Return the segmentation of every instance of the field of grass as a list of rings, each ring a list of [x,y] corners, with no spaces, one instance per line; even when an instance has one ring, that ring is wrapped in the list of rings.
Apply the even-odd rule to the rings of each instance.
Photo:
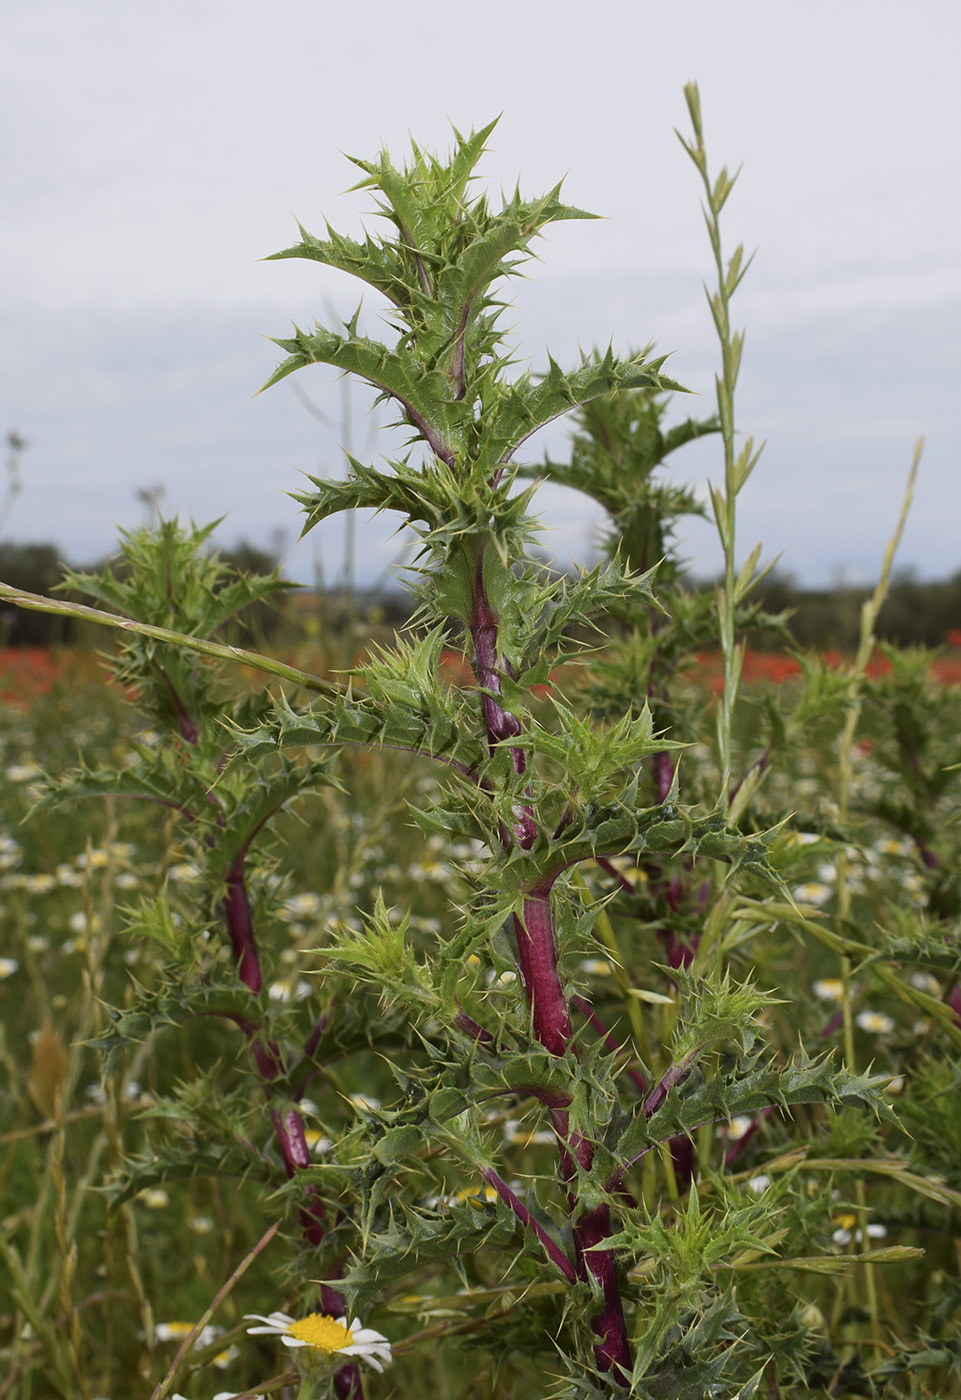
[[[197,921],[198,853],[177,817],[144,803],[88,799],[25,818],[42,791],[42,773],[61,774],[81,755],[89,765],[130,762],[131,743],[155,743],[133,704],[102,677],[92,655],[5,657],[0,708],[0,889],[2,893],[0,1191],[5,1282],[0,1293],[0,1397],[148,1396],[167,1374],[183,1338],[280,1213],[281,1228],[224,1298],[169,1390],[196,1400],[274,1379],[272,1394],[284,1390],[285,1362],[270,1338],[247,1337],[243,1315],[284,1309],[285,1256],[303,1256],[292,1205],[274,1196],[277,1168],[266,1103],[249,1105],[250,1149],[270,1170],[165,1179],[113,1204],[110,1190],[123,1157],[149,1158],[170,1125],[177,1089],[200,1066],[206,1075],[192,1091],[194,1112],[214,1126],[235,1112],[227,1103],[247,1043],[233,1024],[213,1017],[149,1032],[136,1052],[123,1052],[104,1081],[94,1039],[106,1031],[106,1007],[130,1004],[132,985],[152,987],[157,949],[144,912],[165,890],[171,920]],[[765,1247],[733,1264],[740,1305],[749,1312],[773,1286],[782,1299],[784,1327],[809,1335],[812,1377],[844,1365],[845,1339],[864,1337],[864,1265],[854,1238],[867,1225],[866,1249],[907,1248],[902,1259],[871,1269],[876,1315],[895,1336],[939,1320],[945,1354],[954,1350],[961,1134],[953,1035],[917,1002],[932,997],[961,1022],[956,976],[932,974],[929,948],[911,938],[955,898],[956,876],[882,818],[890,771],[890,715],[868,708],[856,748],[853,796],[861,836],[842,867],[853,896],[849,924],[869,941],[880,917],[901,946],[879,958],[883,979],[868,959],[849,987],[857,1066],[891,1076],[888,1092],[904,1126],[805,1108],[747,1117],[700,1132],[699,1200],[706,1211],[718,1190],[755,1203]],[[422,951],[452,935],[474,853],[467,844],[423,837],[406,813],[437,781],[421,762],[385,750],[346,756],[342,791],[306,798],[278,826],[261,877],[276,896],[264,941],[267,991],[305,1032],[338,984],[356,1023],[376,999],[356,984],[340,985],[322,954],[334,928],[357,928],[380,890],[390,910],[409,910],[411,940]],[[500,1284],[497,1267],[469,1258],[455,1272],[443,1261],[396,1285],[368,1321],[396,1343],[390,1378],[367,1377],[368,1394],[520,1395],[528,1375],[522,1337],[556,1308],[558,1283],[530,1284],[523,1305]],[[843,977],[831,947],[784,927],[744,927],[743,942],[729,949],[732,971],[775,993],[763,1033],[778,1055],[842,1046]],[[773,822],[794,815],[773,853],[811,919],[831,929],[839,868],[834,822],[837,753],[815,742],[797,749],[773,773],[760,802]],[[388,1108],[399,1091],[384,1057],[355,1043],[326,1066],[304,1103],[310,1145],[318,1163],[349,1141],[358,1116]],[[608,909],[628,977],[644,990],[648,1035],[657,1039],[671,996],[670,951],[658,931],[658,892],[629,860],[615,871],[624,891]],[[535,1182],[550,1141],[522,1097],[490,1115],[489,1131],[514,1180]],[[568,971],[590,993],[597,1024],[616,1030],[625,1010],[608,947]],[[434,1210],[466,1200],[479,1212],[496,1211],[489,1187],[449,1165],[425,1169],[423,1197]],[[464,1004],[490,1009],[508,989],[508,975],[479,964],[465,970]],[[764,1248],[782,1248],[783,1233],[804,1240],[807,1259],[785,1281],[763,1267]],[[748,666],[747,714],[773,682],[796,687],[794,674]],[[961,694],[931,690],[940,725],[961,729]],[[688,678],[694,699],[708,705],[714,674],[708,658]],[[941,803],[938,826],[956,843],[957,803]],[[714,780],[707,748],[689,755],[702,783]],[[418,1047],[398,1024],[395,1053],[416,1062]],[[585,876],[597,893],[609,892],[608,875],[596,867]],[[739,738],[745,762],[754,748],[749,720]]]

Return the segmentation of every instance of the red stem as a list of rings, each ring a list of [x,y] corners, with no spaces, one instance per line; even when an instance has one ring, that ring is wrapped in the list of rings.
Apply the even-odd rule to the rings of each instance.
[[[480,1175],[493,1187],[523,1225],[537,1237],[551,1260],[568,1281],[576,1283],[577,1277],[575,1270],[567,1256],[545,1228],[536,1221],[526,1206],[507,1185],[493,1168],[480,1167]]]
[[[528,1003],[532,1011],[534,1032],[538,1039],[552,1055],[561,1056],[567,1052],[573,1034],[568,1007],[558,969],[548,884],[546,889],[530,893],[524,900],[522,915],[514,915],[519,968]]]
[[[553,1056],[564,1056],[574,1045],[569,1009],[559,972],[550,897],[557,871],[526,892],[520,913],[514,915],[518,965],[537,1039]],[[613,1251],[594,1248],[611,1234],[610,1208],[605,1203],[577,1214],[579,1203],[575,1190],[568,1189],[569,1208],[574,1218],[577,1276],[585,1281],[590,1277],[599,1287],[604,1303],[590,1324],[599,1340],[593,1348],[598,1367],[626,1386],[633,1368]],[[476,565],[470,623],[475,678],[482,691],[482,710],[490,752],[522,732],[518,719],[499,704],[503,678],[510,675],[509,663],[497,654],[500,618],[486,596],[483,578],[484,549],[480,550]],[[551,1120],[557,1135],[561,1173],[571,1189],[579,1170],[589,1172],[593,1164],[594,1146],[579,1133],[571,1133],[567,1106],[550,1108]],[[526,803],[515,807],[513,833],[501,831],[505,850],[512,840],[524,850],[532,849],[538,834],[532,806]],[[521,747],[511,746],[515,774],[526,772],[526,755]],[[508,1201],[516,1215],[523,1203]]]
[[[240,980],[256,995],[260,993],[262,986],[262,975],[252,925],[244,881],[242,859],[237,859],[226,876],[227,891],[224,901],[225,916]]]

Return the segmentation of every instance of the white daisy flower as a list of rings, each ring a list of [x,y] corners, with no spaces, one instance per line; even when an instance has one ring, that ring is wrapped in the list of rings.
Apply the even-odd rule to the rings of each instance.
[[[894,1028],[895,1023],[891,1018],[883,1013],[866,1010],[859,1013],[855,1019],[858,1026],[865,1031],[878,1034],[886,1034],[891,1032]]]
[[[293,1001],[299,1001],[310,995],[312,989],[311,984],[304,979],[294,979],[289,978],[276,980],[268,986],[268,994],[272,1000],[287,1003]]]
[[[155,1335],[157,1340],[162,1342],[181,1341],[192,1332],[195,1324],[191,1322],[179,1320],[157,1323],[155,1327]],[[222,1329],[208,1324],[199,1332],[195,1341],[196,1346],[202,1348],[212,1343],[222,1333]]]
[[[19,962],[15,959],[4,957],[0,957],[0,981],[14,974],[19,968]]]
[[[83,852],[76,857],[76,864],[79,869],[102,869],[108,865],[110,858],[109,852],[105,849],[94,848],[87,852]]]
[[[29,763],[12,765],[6,769],[6,778],[13,783],[24,783],[42,775],[42,769],[35,763]]]
[[[322,905],[321,896],[315,892],[305,892],[292,896],[286,900],[281,917],[299,918],[314,916],[320,912]]]
[[[29,875],[24,878],[23,888],[30,894],[45,894],[57,887],[56,877],[48,873],[41,873],[33,875]]]
[[[819,907],[826,903],[831,897],[833,892],[830,886],[818,881],[811,881],[798,886],[793,890],[793,898],[797,903],[812,905]]]
[[[732,1141],[737,1141],[744,1137],[752,1127],[754,1120],[751,1115],[735,1115],[728,1124],[721,1125],[721,1135]]]
[[[175,864],[170,867],[168,874],[171,879],[178,883],[191,882],[200,879],[202,874],[200,867],[193,862],[186,861]]]
[[[771,1184],[771,1177],[767,1174],[763,1173],[748,1179],[746,1184],[751,1191],[757,1194],[761,1194],[768,1189]]]
[[[313,1156],[320,1156],[331,1150],[334,1144],[332,1140],[317,1129],[306,1128],[304,1132],[304,1138]]]
[[[361,1327],[357,1318],[348,1327],[346,1320],[319,1313],[312,1313],[302,1319],[295,1319],[281,1312],[274,1312],[268,1316],[258,1315],[245,1315],[245,1319],[258,1321],[266,1325],[246,1329],[249,1335],[274,1335],[279,1337],[285,1346],[292,1349],[308,1347],[321,1352],[325,1358],[343,1357],[361,1357],[378,1371],[383,1372],[383,1364],[392,1361],[391,1346],[385,1336],[371,1329]]]
[[[373,1112],[378,1112],[382,1106],[380,1100],[374,1097],[360,1093],[352,1093],[348,1097],[349,1102],[357,1109]]]
[[[137,1194],[136,1199],[142,1202],[149,1210],[164,1210],[169,1204],[169,1197],[167,1192],[161,1188],[146,1188]]]
[[[813,984],[812,990],[817,997],[823,1000],[838,1002],[843,999],[844,985],[842,979],[820,979]]]

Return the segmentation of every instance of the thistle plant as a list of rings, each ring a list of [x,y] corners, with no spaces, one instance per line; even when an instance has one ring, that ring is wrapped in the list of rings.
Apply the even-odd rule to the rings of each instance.
[[[125,910],[127,936],[152,947],[152,970],[106,1007],[100,1043],[107,1079],[126,1056],[178,1033],[188,1066],[157,1087],[147,1132],[108,1185],[121,1208],[146,1187],[207,1179],[230,1185],[269,1220],[153,1391],[162,1400],[203,1364],[202,1328],[242,1275],[285,1243],[282,1308],[252,1302],[233,1335],[257,1361],[279,1339],[289,1368],[251,1389],[268,1395],[298,1383],[300,1400],[378,1392],[357,1364],[416,1363],[421,1394],[428,1346],[472,1343],[492,1359],[458,1383],[462,1393],[512,1380],[556,1396],[682,1398],[851,1392],[954,1366],[954,1333],[924,1349],[889,1328],[890,1354],[867,1375],[844,1309],[848,1280],[867,1276],[871,1329],[881,1326],[875,1266],[908,1267],[921,1250],[899,1244],[838,1254],[829,1243],[843,1189],[867,1234],[871,1171],[903,1212],[961,1206],[961,1183],[943,1179],[944,1143],[911,1151],[883,1089],[891,1075],[854,1071],[849,987],[844,1065],[809,1006],[801,1029],[766,988],[796,951],[795,938],[898,996],[956,1051],[956,959],[943,901],[912,934],[890,920],[871,943],[846,895],[837,928],[799,897],[806,837],[834,852],[861,837],[845,804],[789,830],[793,804],[763,782],[804,734],[833,725],[849,761],[863,670],[836,680],[814,665],[792,714],[773,714],[762,763],[735,726],[744,630],[773,623],[749,602],[760,554],[735,561],[736,500],[757,456],[735,448],[733,397],[741,346],[728,317],[744,258],[722,262],[719,219],[731,180],[709,181],[696,88],[687,94],[720,284],[711,304],[723,348],[717,416],[665,428],[668,397],[684,392],[651,354],[588,354],[573,370],[519,371],[502,325],[504,289],[549,224],[591,216],[562,202],[559,188],[493,208],[472,182],[492,126],[456,139],[446,159],[414,146],[408,165],[357,160],[384,227],[357,240],[328,229],[276,254],[339,268],[387,301],[386,340],[365,333],[359,313],[337,329],[316,325],[276,341],[286,356],[268,384],[323,364],[355,378],[385,404],[407,438],[403,456],[382,462],[349,458],[345,480],[314,479],[297,497],[308,530],[342,510],[387,511],[416,534],[420,550],[406,577],[416,605],[410,627],[339,681],[226,645],[222,628],[243,606],[272,597],[284,581],[239,577],[208,551],[211,529],[169,523],[124,538],[124,567],[68,578],[101,608],[17,597],[22,604],[98,617],[122,635],[114,675],[149,718],[150,732],[122,766],[84,764],[50,789],[42,808],[90,796],[150,804],[167,824],[168,854],[158,891]],[[686,590],[671,530],[694,496],[654,477],[667,457],[704,432],[721,436],[726,484],[712,496],[726,578],[713,598]],[[605,557],[595,567],[560,576],[538,560],[532,503],[541,475],[593,494],[611,520]],[[356,882],[351,804],[364,762],[379,765],[378,828],[414,823],[424,858],[403,902],[391,893],[391,875]],[[328,863],[317,923],[284,949],[284,854],[298,838]],[[913,804],[900,826],[941,861],[929,810],[947,791],[919,736]],[[725,671],[710,750],[686,665],[711,636],[719,637]],[[576,427],[571,461],[534,465],[527,446],[538,429],[571,412]],[[284,683],[273,695],[225,679],[234,660]],[[951,977],[944,999],[900,977],[905,964]],[[919,1049],[916,1075],[926,1094],[947,1089]],[[452,650],[462,656],[469,681],[451,686],[441,663]],[[66,1292],[71,1356],[82,1370],[82,1339]],[[398,1315],[422,1319],[421,1332],[388,1341]],[[798,1296],[792,1279],[808,1276],[838,1292]],[[909,721],[881,689],[874,697],[903,734]],[[439,880],[428,882],[426,859],[444,853]],[[172,873],[186,861],[194,874],[183,890]]]
[[[469,186],[490,127],[461,138],[448,162],[414,148],[411,165],[357,161],[391,230],[387,238],[311,235],[277,256],[309,259],[347,271],[386,297],[397,340],[389,346],[361,334],[356,316],[337,333],[318,326],[277,342],[288,354],[269,383],[319,362],[359,376],[387,401],[410,436],[407,455],[380,468],[351,459],[346,481],[314,480],[299,497],[309,528],[341,509],[393,510],[419,534],[420,552],[411,582],[419,604],[410,637],[364,666],[363,686],[300,713],[282,705],[273,722],[238,732],[229,769],[303,748],[379,744],[430,757],[449,775],[442,799],[413,813],[423,832],[474,841],[485,857],[467,874],[456,930],[419,958],[382,903],[369,912],[364,933],[324,947],[326,961],[407,1006],[428,1047],[428,1062],[399,1073],[402,1103],[382,1119],[369,1166],[351,1169],[363,1202],[364,1252],[340,1284],[353,1307],[376,1297],[392,1279],[440,1253],[458,1255],[513,1234],[527,1267],[546,1267],[566,1285],[559,1320],[573,1392],[637,1388],[662,1359],[649,1342],[636,1350],[627,1317],[637,1304],[624,1259],[647,1237],[629,1181],[647,1155],[681,1131],[764,1102],[874,1100],[872,1085],[820,1065],[782,1071],[758,1067],[753,1025],[764,996],[725,977],[690,987],[666,1062],[646,1063],[637,1044],[621,1046],[583,995],[571,970],[594,947],[602,908],[576,878],[582,864],[633,860],[640,852],[723,862],[757,888],[777,886],[764,834],[745,836],[728,824],[723,811],[684,808],[675,782],[651,804],[642,798],[647,770],[678,743],[657,733],[644,695],[615,718],[578,714],[551,676],[578,657],[603,614],[655,603],[653,561],[617,556],[573,578],[556,578],[530,555],[532,487],[519,487],[520,451],[536,429],[567,411],[629,391],[676,391],[658,359],[592,356],[572,371],[511,375],[495,292],[548,222],[587,216],[561,203],[559,188],[534,201],[516,194],[496,213]],[[485,1104],[519,1096],[533,1102],[556,1141],[555,1186],[543,1188],[551,1203],[505,1179],[483,1129]],[[497,1223],[429,1219],[406,1203],[403,1185],[424,1146],[465,1163],[497,1194]],[[436,680],[441,645],[461,648],[475,680],[466,690],[445,690]],[[725,1072],[702,1081],[702,1066],[723,1049],[734,1054]],[[476,986],[471,962],[491,971],[497,997]]]

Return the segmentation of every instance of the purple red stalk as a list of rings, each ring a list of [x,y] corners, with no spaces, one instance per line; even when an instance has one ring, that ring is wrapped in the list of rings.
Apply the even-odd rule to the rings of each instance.
[[[572,1029],[567,1002],[559,975],[548,884],[547,889],[534,892],[524,899],[522,915],[514,917],[519,969],[527,1000],[531,1008],[535,1035],[551,1054],[561,1056],[565,1054],[572,1040]]]
[[[510,668],[505,659],[498,657],[497,642],[500,619],[488,601],[483,584],[483,564],[484,552],[479,553],[475,573],[475,584],[470,627],[475,678],[482,691],[482,711],[490,749],[519,735],[521,730],[518,720],[501,706],[496,697],[501,694],[503,677],[510,675]],[[515,813],[514,838],[524,850],[533,846],[537,833],[531,808],[525,805],[518,807]],[[522,748],[512,747],[511,754],[515,772],[522,775],[526,769],[526,756]]]
[[[589,1172],[593,1164],[593,1145],[579,1133],[571,1133],[566,1105],[550,1108],[550,1117],[557,1136],[561,1171],[567,1184],[576,1250],[576,1276],[585,1281],[589,1276],[600,1288],[604,1303],[590,1324],[598,1340],[594,1347],[597,1366],[626,1386],[633,1366],[613,1252],[598,1247],[611,1233],[610,1209],[606,1204],[578,1213],[578,1200],[573,1185],[579,1171]],[[537,1039],[552,1055],[561,1057],[574,1047],[569,1008],[559,973],[550,892],[559,872],[553,873],[526,891],[520,912],[514,916],[518,966]],[[482,691],[482,710],[490,752],[520,735],[520,722],[499,703],[504,677],[510,675],[509,663],[498,654],[499,616],[488,600],[483,585],[483,549],[477,558],[470,623],[475,678]],[[530,850],[536,841],[537,828],[532,807],[526,804],[516,807],[513,833],[503,832],[505,848],[512,838],[522,849]],[[526,771],[526,756],[522,748],[511,746],[514,773],[521,775]],[[518,1206],[527,1213],[521,1202],[507,1201],[519,1219]],[[547,1240],[535,1230],[548,1252]],[[528,1217],[524,1225],[534,1228]]]
[[[234,861],[226,877],[225,916],[240,980],[256,995],[262,990],[262,974],[244,881],[244,857],[242,853]],[[294,1109],[270,1111],[288,1180],[312,1163],[301,1114]],[[299,1213],[302,1237],[311,1246],[320,1247],[327,1233],[326,1214],[317,1186],[310,1184]],[[255,1061],[269,1099],[271,1095],[270,1083],[284,1068],[279,1048],[273,1041],[265,1045],[249,1023],[238,1021],[251,1041]],[[340,1369],[335,1376],[335,1390],[338,1400],[359,1400],[362,1395],[361,1380],[357,1364],[352,1362]],[[338,1317],[346,1316],[345,1299],[339,1291],[326,1284],[321,1284],[321,1307],[326,1314]],[[311,1055],[327,1021],[327,1012],[314,1027],[305,1053]]]
[[[545,1228],[533,1217],[528,1209],[493,1168],[481,1167],[480,1174],[497,1192],[522,1224],[533,1233],[543,1246],[548,1256],[565,1278],[572,1283],[576,1281],[577,1275],[573,1266],[567,1256]]]
[[[262,975],[252,925],[244,881],[242,856],[233,863],[226,877],[227,890],[224,901],[224,911],[235,960],[241,981],[255,994],[259,994],[262,988]]]
[[[602,1038],[607,1047],[615,1053],[624,1053],[624,1048],[587,1001],[579,995],[574,995],[571,999],[571,1004],[575,1010],[579,1011]],[[647,1090],[647,1083],[643,1076],[637,1071],[628,1067],[626,1072],[642,1096]]]

